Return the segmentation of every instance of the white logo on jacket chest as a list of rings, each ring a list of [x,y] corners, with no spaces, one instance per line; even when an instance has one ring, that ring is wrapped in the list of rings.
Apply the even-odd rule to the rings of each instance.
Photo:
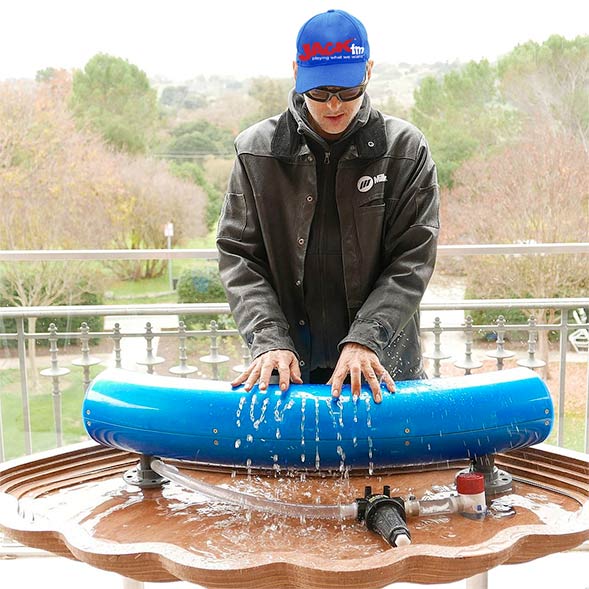
[[[357,183],[357,187],[358,191],[362,192],[366,192],[370,190],[376,183],[385,182],[388,180],[385,174],[381,173],[374,177],[370,176],[364,176],[360,177]]]

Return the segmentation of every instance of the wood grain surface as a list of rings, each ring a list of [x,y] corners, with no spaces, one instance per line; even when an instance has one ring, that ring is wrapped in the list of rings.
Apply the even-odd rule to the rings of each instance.
[[[36,547],[141,581],[166,581],[183,580],[214,588],[378,588],[395,582],[442,583],[464,579],[504,563],[519,563],[575,547],[589,538],[589,457],[543,444],[497,456],[496,463],[515,477],[514,492],[497,498],[487,518],[474,521],[456,514],[408,519],[413,544],[394,549],[358,522],[292,518],[242,510],[206,500],[202,495],[169,482],[160,488],[142,489],[126,484],[121,475],[138,463],[138,455],[86,443],[0,464],[0,527],[8,536],[24,544]],[[405,468],[385,473],[313,476],[287,473],[228,472],[170,461],[192,477],[252,494],[295,503],[349,503],[363,495],[366,484],[378,493],[389,484],[393,495],[406,497],[410,492],[419,497],[447,489],[465,463],[442,464],[427,468]]]

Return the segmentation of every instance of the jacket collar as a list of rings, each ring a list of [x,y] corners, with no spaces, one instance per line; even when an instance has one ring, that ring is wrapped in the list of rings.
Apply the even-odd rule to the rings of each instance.
[[[306,155],[310,152],[304,136],[310,136],[320,143],[325,143],[308,124],[303,113],[304,103],[304,98],[293,89],[289,95],[289,108],[279,117],[272,140],[271,151],[274,156],[291,160]],[[357,116],[353,122],[351,132],[347,138],[352,144],[354,157],[369,159],[380,157],[386,153],[386,137],[383,117],[380,112],[372,108],[369,97],[365,95],[363,103]],[[346,136],[341,139],[346,141]]]

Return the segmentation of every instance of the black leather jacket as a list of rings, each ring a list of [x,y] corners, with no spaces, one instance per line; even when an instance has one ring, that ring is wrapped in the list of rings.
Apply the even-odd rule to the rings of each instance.
[[[423,378],[419,331],[419,305],[434,268],[439,224],[439,194],[435,167],[423,135],[412,125],[371,108],[369,99],[366,95],[362,107],[350,129],[350,144],[339,161],[336,177],[336,200],[340,220],[345,290],[350,324],[347,337],[339,343],[358,342],[373,350],[396,380]],[[301,96],[291,91],[289,109],[281,115],[263,121],[242,132],[235,141],[236,157],[218,226],[217,242],[220,273],[237,326],[250,348],[253,358],[271,349],[289,349],[299,356],[304,381],[308,375],[309,351],[304,334],[304,270],[307,242],[316,204],[317,189],[314,157],[307,144],[306,136],[311,135],[318,141],[323,141],[308,125],[302,113],[303,101]]]

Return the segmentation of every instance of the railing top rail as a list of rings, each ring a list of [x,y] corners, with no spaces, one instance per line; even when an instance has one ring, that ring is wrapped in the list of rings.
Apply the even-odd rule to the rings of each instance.
[[[42,306],[20,307],[0,307],[0,318],[12,318],[80,316],[119,316],[142,315],[174,315],[194,312],[204,314],[218,314],[229,313],[229,305],[225,303],[168,303],[170,304],[102,305]]]
[[[8,262],[27,261],[59,261],[82,260],[86,261],[117,260],[192,259],[206,259],[215,260],[218,256],[217,249],[121,249],[87,250],[0,250],[0,261]]]
[[[211,314],[221,314],[231,312],[227,303],[192,303],[188,304],[168,303],[169,304],[103,305],[46,306],[28,307],[0,307],[0,317],[5,318],[51,317],[62,316],[118,316],[141,315],[173,315],[190,313]],[[582,307],[589,308],[589,297],[579,298],[500,299],[472,299],[456,301],[422,303],[420,307],[421,311],[496,309],[516,308],[523,309],[574,309]]]
[[[217,249],[136,249],[78,250],[0,250],[0,261],[9,262],[30,261],[107,260],[202,259],[215,260],[218,256]],[[589,242],[583,243],[488,244],[442,245],[438,246],[438,252],[439,256],[491,255],[570,254],[581,253],[585,254],[589,253]]]

